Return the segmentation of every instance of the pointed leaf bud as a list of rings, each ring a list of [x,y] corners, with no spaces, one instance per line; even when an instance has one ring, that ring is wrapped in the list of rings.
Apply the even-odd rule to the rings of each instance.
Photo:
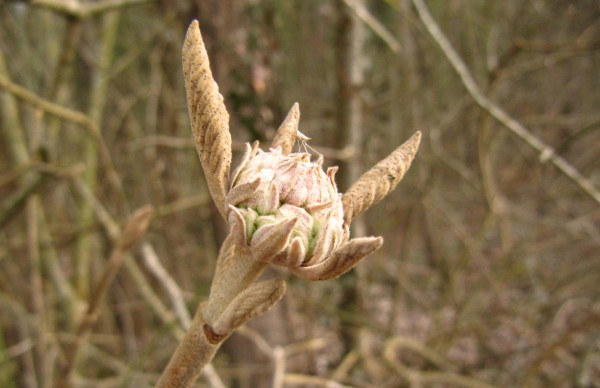
[[[343,196],[344,218],[346,223],[350,224],[351,220],[359,214],[363,212],[383,198],[397,186],[410,166],[420,144],[421,132],[416,132],[413,136],[394,151],[387,157],[374,166],[357,180]]]
[[[190,25],[186,34],[183,50],[183,70],[187,95],[188,109],[196,148],[198,153],[211,195],[219,211],[223,213],[231,162],[231,136],[229,132],[229,117],[222,96],[212,75],[207,54],[197,21],[193,21]]]
[[[299,104],[295,102],[286,117],[277,131],[272,144],[272,148],[280,147],[283,155],[291,153],[296,137],[300,116]]]

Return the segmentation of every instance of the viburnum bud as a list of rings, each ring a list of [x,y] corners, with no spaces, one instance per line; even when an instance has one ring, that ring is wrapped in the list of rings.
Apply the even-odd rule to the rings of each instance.
[[[343,207],[341,197],[337,190],[334,177],[338,167],[329,167],[325,173],[320,163],[311,162],[309,153],[292,153],[284,155],[279,147],[274,148],[267,152],[248,146],[241,164],[233,175],[231,188],[225,200],[232,235],[238,246],[250,252],[255,259],[291,267],[310,266],[320,263],[342,244],[348,240],[348,227],[344,222]]]

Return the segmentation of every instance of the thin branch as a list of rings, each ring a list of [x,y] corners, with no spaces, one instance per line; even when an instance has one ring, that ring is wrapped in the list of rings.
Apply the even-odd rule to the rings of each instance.
[[[285,346],[284,348],[286,356],[292,356],[300,353],[309,352],[315,352],[320,350],[326,347],[331,344],[324,338],[322,337],[314,338],[296,343],[292,343]]]
[[[226,387],[222,380],[216,371],[212,363],[208,363],[203,369],[201,373],[209,382],[213,388],[226,388]]]
[[[182,327],[188,329],[191,323],[191,318],[186,306],[184,297],[181,290],[173,278],[169,274],[162,265],[153,247],[148,243],[144,243],[142,246],[142,252],[146,266],[159,281],[163,286],[167,292],[171,301],[173,308]]]
[[[152,245],[146,242],[142,246],[142,251],[144,258],[147,267],[165,288],[171,300],[173,308],[181,326],[187,331],[191,325],[191,318],[184,299],[182,290],[175,281],[169,274],[162,265]],[[213,388],[227,388],[211,363],[208,363],[201,372]]]
[[[260,352],[261,352],[265,355],[272,360],[274,357],[274,349],[270,346],[266,340],[261,334],[254,330],[246,326],[241,326],[237,331],[237,333],[243,335],[252,342],[253,342]]]
[[[23,167],[28,167],[35,169],[38,173],[29,176],[25,179],[16,192],[0,204],[0,228],[4,227],[5,224],[12,219],[25,204],[28,198],[42,189],[50,177],[57,178],[65,177],[69,178],[76,176],[77,172],[81,170],[81,165],[79,164],[65,168],[61,168],[48,164],[35,162]],[[19,171],[10,178],[15,178],[21,175]],[[30,168],[25,168],[22,173],[30,171]]]
[[[56,382],[55,387],[65,387],[69,385],[69,379],[74,366],[77,355],[86,335],[90,332],[99,315],[99,310],[100,304],[110,285],[120,269],[125,259],[125,253],[131,249],[143,236],[149,225],[152,214],[152,208],[149,206],[145,206],[134,213],[125,226],[116,244],[112,251],[105,270],[93,293],[90,294],[87,310],[78,328],[75,340],[66,352],[66,360],[62,367]]]
[[[165,217],[170,214],[186,210],[196,207],[206,206],[210,204],[211,200],[207,194],[201,194],[190,197],[187,197],[176,200],[157,206],[155,210],[155,218]]]
[[[18,190],[0,205],[0,229],[15,216],[25,205],[30,197],[36,192],[40,191],[49,176],[48,174],[38,174],[25,181]]]
[[[284,375],[284,381],[286,385],[310,385],[319,387],[332,388],[354,388],[353,386],[345,385],[341,384],[334,380],[329,379],[320,377],[298,374],[289,373]]]
[[[98,219],[112,240],[116,240],[120,233],[120,229],[118,225],[114,220],[107,210],[94,195],[90,188],[79,176],[75,176],[72,181],[75,187],[79,193],[91,207],[94,211]]]
[[[85,114],[78,111],[67,108],[44,99],[32,92],[12,82],[1,74],[0,77],[0,87],[17,97],[41,109],[47,113],[63,119],[69,121],[82,125],[89,128],[93,128],[93,125],[89,117]]]
[[[147,281],[142,271],[135,260],[130,258],[130,254],[126,253],[125,267],[144,298],[158,317],[159,317],[165,326],[172,327],[172,333],[178,340],[182,339],[184,334],[180,327],[176,324],[176,317],[163,303]],[[75,186],[84,200],[88,201],[94,211],[97,218],[108,236],[113,243],[117,243],[121,230],[118,224],[99,200],[94,195],[81,179],[74,178]]]
[[[420,19],[433,39],[438,45],[454,69],[458,74],[464,86],[479,106],[533,148],[540,153],[540,159],[542,163],[549,161],[574,182],[595,201],[600,205],[600,192],[593,184],[565,159],[555,153],[554,149],[546,144],[534,135],[522,124],[507,113],[499,106],[487,97],[478,86],[463,60],[458,54],[433,18],[423,0],[412,0]]]
[[[335,369],[331,375],[331,378],[335,380],[341,380],[347,376],[352,369],[360,359],[360,355],[356,350],[352,350],[347,354],[339,365]]]
[[[36,94],[14,83],[0,73],[0,88],[4,89],[16,97],[27,102],[36,107],[49,114],[57,117],[83,126],[96,143],[99,149],[102,159],[112,183],[118,187],[121,187],[120,180],[113,163],[108,147],[104,141],[97,126],[93,122],[89,116],[81,112],[64,107],[40,97]]]
[[[423,357],[436,366],[444,369],[453,368],[442,357],[418,342],[404,337],[395,337],[387,341],[384,350],[384,358],[392,369],[402,376],[409,382],[411,386],[420,386],[432,384],[440,384],[458,386],[469,388],[497,388],[492,385],[472,377],[464,376],[454,372],[448,371],[423,371],[409,367],[399,360],[397,356],[397,351],[402,348],[407,348]]]
[[[137,5],[151,2],[156,0],[107,0],[90,3],[82,3],[76,0],[67,1],[63,0],[32,0],[30,5],[47,8],[57,12],[65,14],[72,17],[83,19],[98,14],[127,6]]]
[[[377,35],[382,39],[395,54],[400,54],[401,50],[400,42],[367,10],[363,5],[359,4],[354,0],[343,0],[346,5]]]
[[[285,351],[280,345],[274,348],[273,356],[274,360],[274,371],[272,388],[283,388],[284,384],[284,378],[286,366]]]

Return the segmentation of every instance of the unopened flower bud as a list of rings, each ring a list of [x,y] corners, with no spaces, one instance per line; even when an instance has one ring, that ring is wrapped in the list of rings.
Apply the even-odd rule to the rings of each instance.
[[[249,145],[241,165],[234,174],[230,192],[226,199],[229,211],[228,216],[232,234],[238,244],[249,251],[256,259],[292,267],[315,264],[324,260],[337,248],[348,239],[348,229],[343,220],[343,209],[341,197],[338,193],[334,178],[337,167],[329,168],[326,173],[319,164],[311,162],[309,153],[292,153],[284,156],[279,148],[271,149],[268,153]]]

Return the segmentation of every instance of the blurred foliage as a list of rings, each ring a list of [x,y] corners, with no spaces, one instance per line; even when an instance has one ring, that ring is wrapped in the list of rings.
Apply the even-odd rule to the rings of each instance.
[[[146,239],[181,288],[190,310],[207,295],[217,250],[225,229],[210,201],[190,135],[180,61],[183,33],[193,18],[199,19],[214,71],[229,109],[236,154],[247,140],[269,141],[292,103],[298,101],[302,110],[301,130],[326,157],[326,164],[370,166],[419,128],[424,134],[421,149],[404,181],[392,195],[363,217],[368,234],[384,235],[385,245],[348,280],[309,284],[294,278],[281,306],[250,325],[272,345],[286,346],[288,385],[301,375],[323,376],[353,387],[600,387],[600,207],[573,183],[474,103],[406,0],[365,1],[368,11],[402,45],[397,55],[369,28],[360,55],[365,82],[345,91],[361,98],[364,140],[351,156],[340,152],[346,145],[337,116],[350,96],[340,93],[340,80],[348,70],[340,41],[344,23],[363,23],[342,0],[292,0],[127,1],[115,8],[83,14],[51,9],[53,3],[88,5],[104,2],[0,1],[0,329],[0,381],[5,387],[50,387],[95,283],[99,279],[114,243],[106,218],[120,226],[139,207],[151,203],[157,210]],[[428,7],[487,95],[599,187],[600,183],[600,2],[593,0],[427,1]],[[175,347],[178,328],[167,291],[149,268],[141,249],[134,250],[108,293],[97,324],[78,358],[74,387],[150,387]],[[216,370],[229,387],[270,386],[273,365],[246,334],[233,335],[215,361]],[[55,114],[45,106],[9,92],[5,82],[20,86],[43,100],[85,115],[83,122]],[[354,287],[357,308],[346,305],[346,287]],[[289,273],[273,269],[272,276],[290,277]]]

